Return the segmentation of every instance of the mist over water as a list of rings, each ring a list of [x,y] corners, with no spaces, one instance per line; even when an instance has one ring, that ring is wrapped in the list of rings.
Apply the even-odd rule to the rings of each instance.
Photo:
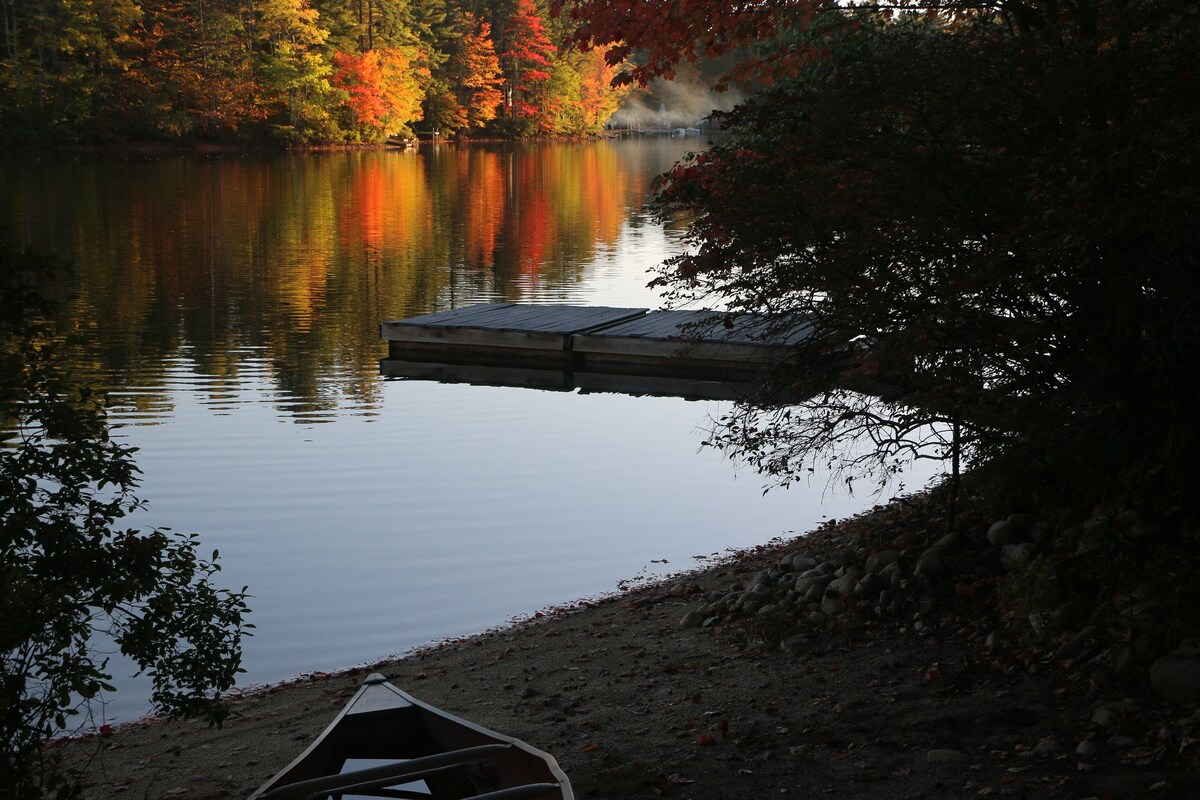
[[[610,121],[612,128],[628,128],[636,130],[698,127],[714,110],[728,111],[744,99],[746,94],[734,89],[718,93],[707,86],[693,81],[669,81],[658,79],[651,83],[648,89],[631,93]]]

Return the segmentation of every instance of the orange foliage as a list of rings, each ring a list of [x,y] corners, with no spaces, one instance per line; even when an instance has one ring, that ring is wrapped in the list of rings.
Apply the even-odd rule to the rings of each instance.
[[[480,127],[496,117],[498,109],[503,97],[500,87],[502,82],[500,63],[492,42],[490,25],[486,22],[480,22],[476,25],[472,16],[464,14],[466,30],[461,37],[458,68],[456,76],[459,87],[459,101],[464,110],[468,127]]]
[[[429,69],[419,64],[419,54],[413,47],[372,49],[363,54],[335,53],[333,84],[349,93],[347,104],[358,127],[376,137],[399,133],[420,116],[420,103],[424,96],[423,83],[428,81]]]
[[[468,263],[485,268],[494,267],[500,229],[505,215],[506,203],[504,174],[498,153],[479,150],[470,150],[468,159],[461,159],[459,163],[459,185],[463,186],[464,240],[465,257]]]

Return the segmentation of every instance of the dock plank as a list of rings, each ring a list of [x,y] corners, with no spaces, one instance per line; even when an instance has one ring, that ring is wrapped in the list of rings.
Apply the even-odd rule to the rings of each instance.
[[[389,358],[399,360],[418,357],[444,360],[456,351],[460,359],[474,352],[483,352],[494,358],[497,351],[540,355],[551,360],[569,359],[571,337],[576,334],[635,318],[647,312],[643,308],[584,307],[561,305],[536,306],[503,303],[476,305],[399,321],[381,323],[381,338],[389,342]]]
[[[723,379],[769,368],[793,356],[794,345],[812,335],[812,328],[797,319],[786,325],[777,317],[696,310],[649,310],[642,308],[591,307],[494,303],[476,305],[381,324],[381,335],[389,344],[389,359],[397,361],[429,361],[485,364],[494,369],[506,365],[528,368],[538,365],[595,372],[618,373],[631,367],[638,375],[691,376],[710,374]]]
[[[695,365],[701,362],[741,362],[767,368],[789,357],[793,345],[811,336],[811,327],[798,322],[783,327],[777,319],[748,314],[726,314],[717,312],[674,310],[651,312],[642,317],[614,325],[588,334],[576,336],[572,344],[575,353],[585,364],[610,363],[626,358],[642,360],[652,359],[673,360],[676,367],[685,361]]]

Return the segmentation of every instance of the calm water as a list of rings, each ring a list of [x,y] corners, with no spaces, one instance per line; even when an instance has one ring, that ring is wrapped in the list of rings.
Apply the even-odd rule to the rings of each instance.
[[[551,605],[615,590],[619,580],[689,569],[702,557],[808,529],[825,517],[846,516],[874,500],[827,492],[824,482],[762,496],[762,480],[700,447],[701,429],[718,404],[380,379],[378,322],[484,301],[658,306],[647,271],[681,248],[677,235],[650,221],[640,210],[654,178],[696,141],[646,140],[618,143],[301,155],[150,157],[64,156],[0,160],[0,221],[20,241],[76,260],[69,328],[83,340],[72,352],[79,373],[108,390],[117,434],[136,446],[150,508],[136,521],[200,534],[205,548],[219,548],[228,586],[250,585],[256,634],[246,645],[247,684],[375,660],[441,638],[475,632]],[[118,694],[107,707],[107,720],[123,721],[146,711],[145,690],[117,663]],[[925,473],[907,477],[910,488],[924,484]]]

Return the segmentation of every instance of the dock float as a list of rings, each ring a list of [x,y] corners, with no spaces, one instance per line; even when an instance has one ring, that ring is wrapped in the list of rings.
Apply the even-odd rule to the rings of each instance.
[[[795,324],[782,329],[777,320],[757,315],[716,312],[500,303],[475,305],[381,324],[381,336],[388,344],[388,356],[379,363],[383,376],[580,391],[607,391],[720,399],[733,398],[774,367],[794,357],[795,345],[811,336],[811,326]]]

